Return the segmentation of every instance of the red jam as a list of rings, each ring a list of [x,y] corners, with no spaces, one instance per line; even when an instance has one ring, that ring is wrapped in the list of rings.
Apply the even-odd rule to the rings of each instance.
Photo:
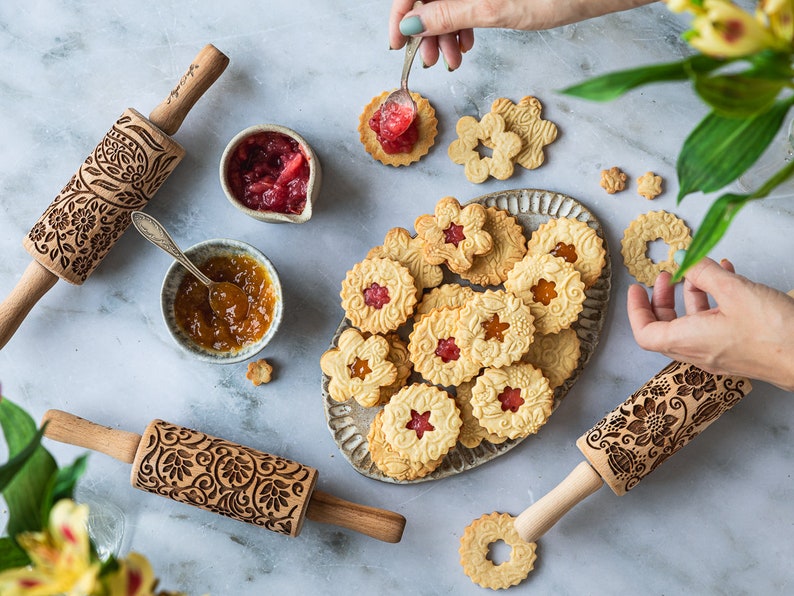
[[[514,389],[508,386],[499,394],[497,398],[501,403],[501,409],[505,412],[509,410],[514,413],[516,413],[525,400],[520,395],[520,389]]]
[[[427,432],[435,430],[433,426],[429,421],[431,412],[427,411],[421,414],[411,408],[411,420],[406,424],[406,429],[412,430],[416,432],[417,438],[421,440],[425,432]]]
[[[234,196],[244,205],[253,210],[295,214],[301,214],[306,204],[308,183],[310,172],[309,160],[296,140],[282,133],[271,131],[264,131],[253,134],[241,141],[234,150],[229,162],[227,176],[228,182]]]
[[[465,236],[463,231],[464,229],[462,225],[452,223],[445,231],[444,229],[445,241],[446,243],[453,244],[456,248],[459,244],[459,243],[465,239]]]
[[[382,115],[383,105],[370,118],[368,125],[375,133],[378,141],[386,154],[410,153],[419,137],[418,118],[414,119],[407,128],[399,135],[393,137],[392,131],[400,131],[404,126],[406,116],[402,110],[389,110],[386,114],[386,126],[382,126]]]
[[[451,361],[457,361],[460,357],[460,350],[456,345],[454,336],[449,338],[439,340],[435,351],[435,355],[441,358],[444,363],[447,363]]]
[[[383,287],[374,282],[368,287],[363,290],[365,304],[368,306],[379,310],[385,306],[390,300],[389,292],[387,287]]]

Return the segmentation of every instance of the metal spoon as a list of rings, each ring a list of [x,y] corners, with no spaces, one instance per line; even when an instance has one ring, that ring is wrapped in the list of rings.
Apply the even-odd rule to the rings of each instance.
[[[231,323],[244,319],[247,314],[249,305],[248,298],[244,291],[234,283],[226,281],[216,282],[212,280],[199,270],[197,266],[185,255],[162,225],[156,219],[141,211],[133,211],[130,215],[134,226],[142,236],[174,258],[202,283],[208,287],[210,307],[216,315]]]

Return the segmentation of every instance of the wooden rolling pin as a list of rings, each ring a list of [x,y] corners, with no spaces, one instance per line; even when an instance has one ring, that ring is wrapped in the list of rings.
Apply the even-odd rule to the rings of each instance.
[[[749,379],[707,373],[692,365],[672,362],[576,441],[585,459],[560,484],[518,516],[514,525],[523,540],[534,543],[575,505],[606,483],[617,496],[623,495],[745,396],[752,389]]]
[[[195,58],[184,75],[165,100],[152,111],[148,119],[130,107],[124,112],[45,211],[24,239],[23,245],[33,258],[15,287],[0,305],[0,349],[6,344],[35,304],[60,278],[79,286],[87,279],[129,225],[131,211],[142,209],[185,155],[184,149],[171,138],[195,103],[223,72],[230,60],[212,45],[206,45]]]
[[[406,520],[403,516],[393,512],[352,503],[315,489],[318,473],[314,468],[160,420],[153,420],[142,435],[102,426],[61,410],[49,410],[44,415],[42,424],[46,423],[44,434],[48,438],[98,451],[132,465],[131,480],[133,487],[294,537],[300,533],[305,518],[346,528],[386,542],[395,543],[401,540]]]

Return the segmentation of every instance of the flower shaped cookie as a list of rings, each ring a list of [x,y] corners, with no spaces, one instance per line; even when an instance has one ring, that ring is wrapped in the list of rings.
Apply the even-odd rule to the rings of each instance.
[[[507,131],[504,117],[490,111],[479,121],[470,116],[461,117],[456,125],[457,139],[449,145],[448,154],[454,163],[464,165],[464,173],[471,182],[482,183],[490,176],[503,181],[513,175],[514,167],[514,159],[522,149],[522,140],[516,133]],[[482,157],[477,150],[478,145],[486,142],[493,148],[491,157]]]

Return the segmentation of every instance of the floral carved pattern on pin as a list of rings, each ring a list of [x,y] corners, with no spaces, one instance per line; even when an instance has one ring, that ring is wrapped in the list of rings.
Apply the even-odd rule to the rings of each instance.
[[[631,489],[643,478],[690,441],[722,414],[741,400],[752,389],[748,379],[708,373],[692,365],[673,362],[578,440],[576,444],[613,490],[620,495]]]
[[[317,471],[301,464],[235,444],[203,433],[156,420],[148,428],[141,442],[133,473],[133,486],[137,488],[239,520],[261,526],[276,532],[293,536],[299,534],[306,507],[317,479]]]

